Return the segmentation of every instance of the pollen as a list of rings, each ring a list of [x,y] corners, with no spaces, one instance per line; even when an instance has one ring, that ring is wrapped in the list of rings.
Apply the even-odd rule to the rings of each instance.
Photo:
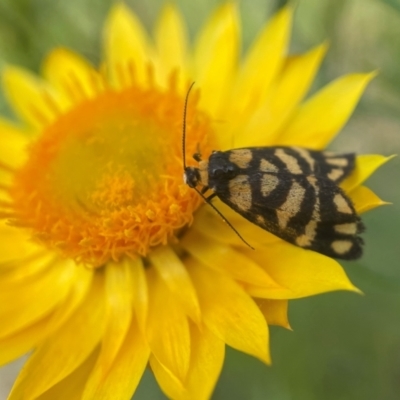
[[[93,267],[101,266],[109,260],[118,260],[124,256],[146,256],[150,248],[176,240],[179,230],[192,223],[194,213],[201,203],[197,194],[186,186],[182,179],[182,123],[183,99],[172,86],[163,91],[151,85],[146,89],[133,85],[122,90],[105,89],[95,97],[81,102],[46,126],[28,150],[28,161],[15,174],[14,184],[11,189],[16,224],[27,227],[35,239],[77,261]],[[187,116],[187,158],[200,149],[206,158],[210,153],[211,122],[207,116],[196,108],[198,96],[191,99]]]

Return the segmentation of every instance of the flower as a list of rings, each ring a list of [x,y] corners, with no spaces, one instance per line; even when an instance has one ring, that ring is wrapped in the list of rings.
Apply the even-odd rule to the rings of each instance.
[[[0,153],[1,236],[0,293],[0,360],[2,365],[34,349],[14,386],[9,399],[33,399],[45,394],[49,398],[130,399],[148,363],[165,394],[174,399],[209,399],[221,369],[226,344],[269,363],[268,325],[274,324],[289,328],[287,309],[289,300],[335,290],[357,291],[339,264],[331,258],[290,245],[245,220],[221,205],[217,205],[242,235],[258,248],[251,252],[223,222],[182,180],[181,130],[183,105],[188,83],[196,81],[197,91],[190,100],[187,122],[187,154],[195,153],[198,145],[206,158],[214,147],[222,150],[243,146],[286,144],[322,149],[344,125],[373,74],[351,74],[336,80],[303,102],[325,52],[325,43],[300,56],[286,55],[293,8],[283,7],[262,31],[243,61],[239,62],[239,23],[236,7],[230,2],[219,7],[202,29],[193,48],[187,44],[183,18],[174,6],[166,5],[156,25],[154,41],[149,39],[137,17],[120,2],[112,10],[105,28],[105,60],[99,71],[70,49],[53,49],[43,64],[43,78],[9,65],[3,73],[4,88],[12,106],[23,122],[19,125],[0,119],[1,148]],[[384,203],[362,182],[387,159],[375,155],[358,157],[355,172],[342,185],[360,213]]]

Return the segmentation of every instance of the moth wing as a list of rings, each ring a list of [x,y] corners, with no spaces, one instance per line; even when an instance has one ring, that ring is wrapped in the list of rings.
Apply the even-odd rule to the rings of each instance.
[[[315,194],[315,202],[310,220],[304,227],[300,236],[297,236],[294,243],[299,246],[311,249],[334,258],[349,259],[356,259],[361,257],[363,241],[359,235],[365,228],[356,212],[353,204],[351,200],[341,188],[329,178],[317,177],[308,177],[307,179],[314,188]],[[295,216],[291,222],[292,225],[297,225],[297,220]]]
[[[307,149],[300,147],[276,147],[274,148],[268,148],[268,152],[262,149],[258,149],[258,155],[268,159],[273,165],[281,170],[283,169],[294,174],[313,175],[327,178],[335,183],[339,183],[345,179],[354,169],[355,165],[355,153],[342,154],[325,151],[316,151]]]
[[[326,176],[302,175],[295,176],[286,172],[280,173],[265,173],[255,172],[248,175],[240,175],[229,181],[229,190],[222,193],[217,193],[221,200],[247,219],[266,230],[287,241],[301,247],[313,250],[334,258],[351,259],[359,258],[362,253],[362,240],[358,235],[364,228],[357,214],[351,201],[332,179]]]
[[[356,157],[354,153],[341,154],[325,151],[312,151],[299,148],[294,148],[301,158],[308,157],[309,163],[311,167],[309,173],[311,175],[315,175],[322,178],[324,177],[336,183],[340,183],[347,177],[348,177],[355,167],[355,161]]]
[[[314,189],[312,185],[306,181],[300,183],[294,180],[292,175],[286,172],[274,173],[276,172],[264,173],[258,171],[252,171],[248,174],[239,175],[229,181],[229,186],[223,188],[222,185],[217,187],[216,193],[220,199],[230,207],[250,221],[264,229],[281,238],[295,244],[295,238],[299,235],[294,228],[288,225],[289,220],[295,217],[297,222],[295,228],[300,231],[299,227],[307,224],[311,217],[312,213],[312,203],[303,201],[306,198],[314,202],[315,196]],[[297,179],[302,178],[298,175]]]

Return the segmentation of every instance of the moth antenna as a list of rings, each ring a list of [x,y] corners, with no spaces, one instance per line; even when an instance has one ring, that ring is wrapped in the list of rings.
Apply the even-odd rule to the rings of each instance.
[[[234,227],[224,216],[201,192],[195,187],[194,188],[198,194],[202,197],[205,202],[212,207],[217,214],[221,217],[223,221],[227,223],[227,224],[235,233],[242,241],[244,243],[250,248],[253,250],[255,250],[240,234]]]
[[[184,105],[183,122],[182,141],[183,162],[183,167],[185,171],[186,168],[186,125],[187,109],[188,101],[191,90],[195,83],[196,82],[192,82],[187,92]]]
[[[186,129],[187,109],[189,97],[191,90],[196,82],[192,82],[187,92],[184,105],[183,119],[182,142],[182,152],[183,166],[184,172],[186,169]],[[211,201],[206,198],[196,187],[194,187],[195,191],[202,197],[205,202],[211,206],[214,210],[222,219],[235,233],[242,241],[244,243],[250,248],[254,251],[254,249],[240,234],[228,220],[224,216],[211,202]],[[199,149],[199,144],[198,147]]]

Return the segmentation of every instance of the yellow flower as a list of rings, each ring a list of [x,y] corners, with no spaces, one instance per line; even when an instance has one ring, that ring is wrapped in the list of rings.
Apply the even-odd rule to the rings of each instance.
[[[321,150],[344,125],[373,74],[351,74],[338,79],[303,101],[327,48],[323,44],[300,56],[287,56],[292,14],[292,7],[283,8],[262,31],[243,60],[239,61],[239,23],[236,7],[230,2],[218,8],[202,29],[193,47],[188,45],[183,18],[173,5],[166,5],[156,25],[154,40],[149,39],[137,17],[119,2],[112,10],[105,28],[104,62],[98,71],[76,53],[59,48],[52,51],[43,64],[43,78],[16,67],[7,67],[3,74],[4,88],[11,104],[24,123],[17,126],[0,119],[0,203],[1,207],[0,320],[0,362],[6,363],[34,349],[11,392],[10,399],[130,399],[148,362],[163,391],[173,399],[209,399],[222,367],[226,345],[252,355],[269,364],[268,324],[274,324],[289,328],[287,313],[288,300],[335,290],[356,290],[336,260],[287,244],[217,204],[240,233],[257,248],[250,251],[208,206],[200,207],[202,200],[182,180],[181,140],[183,100],[189,83],[195,80],[197,89],[190,100],[187,129],[187,155],[195,153],[198,145],[206,158],[211,150],[245,146],[298,145]],[[360,213],[384,203],[361,183],[386,159],[378,155],[358,157],[356,171],[342,184]]]

